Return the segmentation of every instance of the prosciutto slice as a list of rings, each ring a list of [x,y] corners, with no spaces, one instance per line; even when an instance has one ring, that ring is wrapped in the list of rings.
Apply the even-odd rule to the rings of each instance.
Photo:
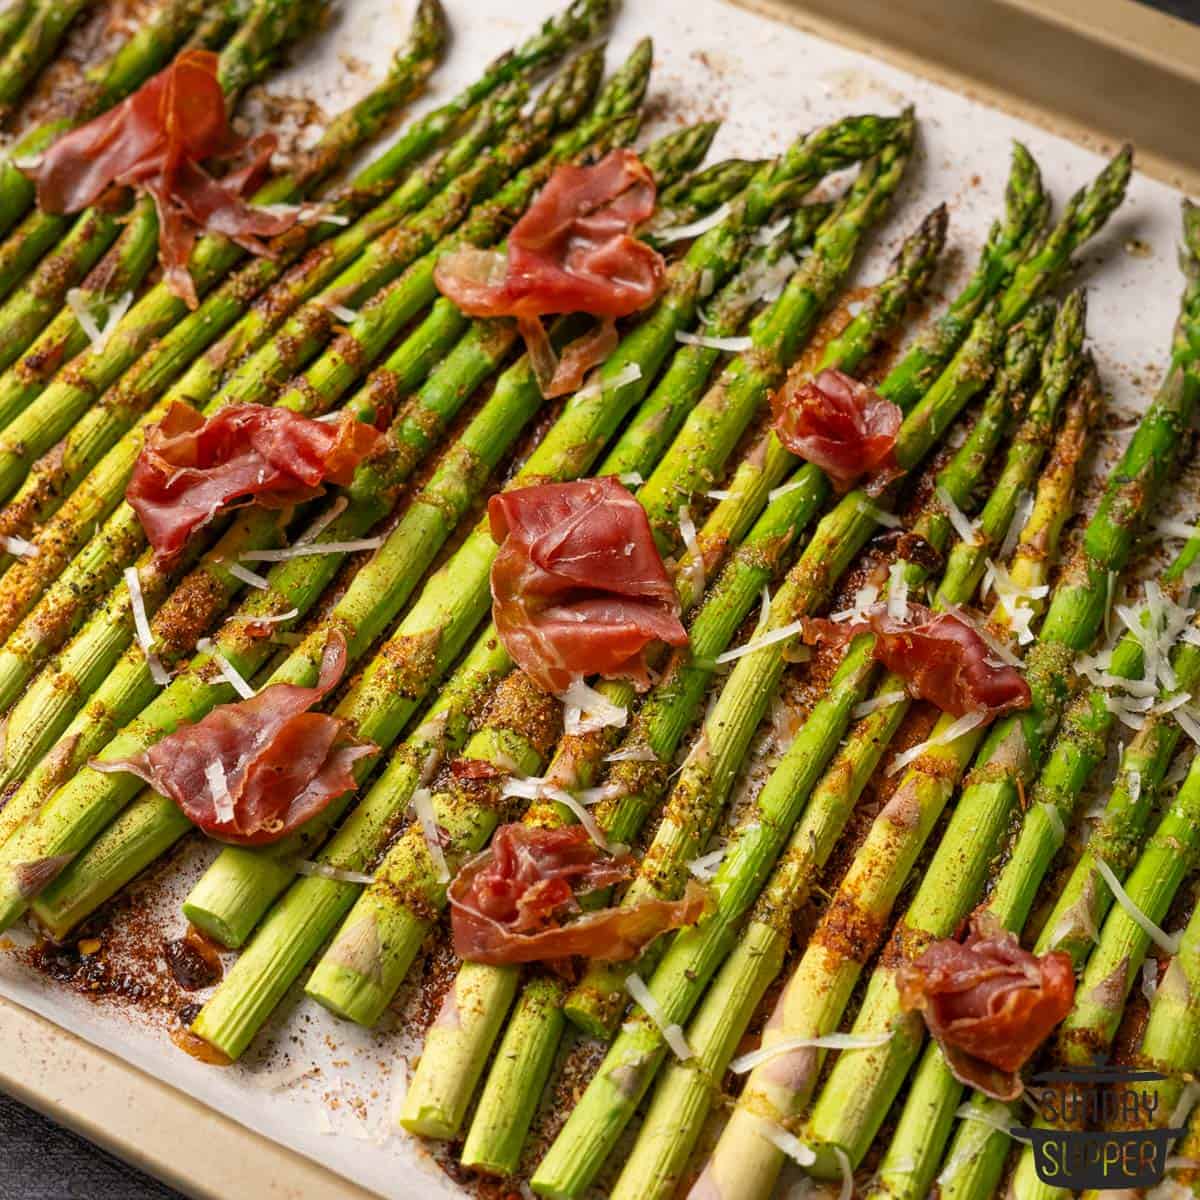
[[[216,707],[198,723],[183,725],[143,753],[126,760],[92,761],[91,766],[105,772],[128,771],[138,776],[159,793],[173,800],[190,820],[213,838],[245,846],[276,842],[321,811],[333,798],[357,787],[351,768],[355,762],[378,749],[371,743],[354,743],[346,737],[346,720],[311,711],[341,680],[347,665],[347,646],[341,634],[332,634],[326,644],[316,687],[274,684],[249,699]]]
[[[188,406],[176,402],[159,424],[150,427],[125,493],[157,554],[166,560],[180,551],[190,537],[222,510],[239,501],[251,500],[265,507],[283,508],[319,495],[325,482],[348,485],[356,467],[378,444],[381,434],[373,427],[357,421],[347,412],[337,424],[313,420],[286,409],[252,404],[230,405],[206,419]]]
[[[577,896],[628,879],[634,864],[630,856],[612,857],[600,850],[581,826],[549,829],[511,823],[497,829],[488,850],[465,863],[449,888],[455,953],[464,960],[498,965],[523,962],[559,960],[575,956],[611,960],[631,959],[659,934],[696,921],[704,909],[704,893],[696,886],[679,901],[646,900],[632,906],[607,908],[581,915]]]
[[[1028,684],[1016,668],[999,661],[993,649],[974,625],[957,613],[935,613],[925,606],[909,603],[904,620],[890,617],[885,603],[864,610],[864,620],[847,624],[815,619],[806,623],[805,640],[841,642],[865,630],[875,634],[874,657],[889,670],[904,677],[910,694],[956,716],[983,711],[993,716],[1006,711],[1026,708],[1033,702]]]
[[[811,379],[790,379],[772,397],[774,429],[782,444],[797,456],[823,469],[839,492],[846,491],[864,476],[872,476],[867,489],[874,492],[900,474],[894,455],[895,440],[904,416],[900,408],[862,383],[836,369],[826,369]]]
[[[1000,1100],[1016,1099],[1023,1087],[1018,1073],[1072,1007],[1075,985],[1071,957],[1060,950],[1037,957],[1020,947],[1016,937],[988,915],[974,917],[966,940],[944,939],[932,944],[917,960],[901,965],[896,979],[905,1009],[921,1011],[932,1036],[938,1041],[948,1065],[958,1080]]]
[[[517,664],[544,690],[562,695],[575,677],[597,674],[609,678],[629,678],[642,689],[649,685],[645,650],[656,640],[677,646],[687,644],[676,594],[653,539],[645,510],[615,477],[537,486],[493,495],[488,507],[492,536],[501,546],[491,571],[493,616],[502,643]]]
[[[442,256],[435,271],[436,286],[471,316],[516,318],[544,395],[554,397],[577,389],[589,367],[605,359],[617,343],[615,319],[643,309],[660,291],[666,267],[661,256],[631,232],[653,212],[657,192],[652,175],[631,150],[615,149],[593,166],[560,165],[510,235],[506,255],[467,246]],[[603,318],[599,330],[569,345],[559,360],[540,320],[546,314],[584,312]]]
[[[194,309],[198,300],[186,263],[200,230],[226,235],[254,254],[267,252],[261,240],[284,232],[294,224],[298,214],[251,207],[244,199],[263,179],[276,143],[273,137],[259,138],[248,146],[231,134],[218,73],[218,57],[210,51],[187,49],[121,104],[63,136],[26,171],[36,183],[39,206],[46,212],[74,213],[96,202],[113,184],[143,190],[152,196],[158,209],[160,254],[168,285]],[[247,165],[217,180],[198,164],[207,157],[247,154]]]

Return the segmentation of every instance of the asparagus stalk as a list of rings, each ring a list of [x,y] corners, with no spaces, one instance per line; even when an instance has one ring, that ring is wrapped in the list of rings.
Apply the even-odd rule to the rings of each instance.
[[[515,479],[569,478],[587,470],[597,452],[646,388],[674,341],[674,333],[694,316],[702,274],[709,270],[719,283],[733,267],[749,231],[769,217],[783,191],[792,192],[796,179],[815,179],[836,161],[853,158],[887,140],[893,123],[872,118],[857,118],[799,141],[785,156],[757,175],[724,222],[700,238],[670,273],[667,289],[652,312],[601,367],[598,386],[578,394]],[[424,695],[457,654],[487,605],[487,574],[495,551],[485,525],[476,529],[423,593],[346,700],[347,705],[365,704],[375,720],[401,728],[417,709]],[[274,911],[225,983],[195,1021],[195,1031],[233,1056],[240,1053],[294,976],[355,899],[354,887],[311,893],[300,880]],[[286,883],[292,872],[282,873],[268,856],[224,856],[230,886],[254,898],[267,889],[267,903]],[[326,861],[361,860],[379,844],[366,836],[379,813],[367,796],[323,854]],[[537,385],[524,360],[507,377],[513,397],[536,399]],[[414,847],[417,885],[441,891],[426,854]],[[424,915],[405,913],[412,957],[423,936]],[[436,648],[416,667],[404,668],[418,646]],[[395,810],[383,809],[389,822]]]
[[[164,850],[190,827],[173,805],[163,805],[157,796],[135,804],[60,880],[63,896],[70,895],[70,904],[60,903],[58,889],[39,900],[39,918],[48,925],[68,928],[140,870],[154,847]],[[430,380],[394,430],[399,451],[391,469],[395,478],[407,476],[430,448],[438,432],[487,375],[502,364],[513,333],[508,323],[480,322],[473,335],[462,340]],[[645,152],[643,160],[664,179],[672,179],[702,152],[709,138],[697,139],[685,129],[665,137]],[[196,595],[211,598],[218,585],[209,576],[201,587],[182,587],[167,607],[165,629],[169,633],[179,620],[179,599],[193,621],[186,627],[195,629]],[[410,354],[407,369],[397,364],[395,382],[399,387],[422,373],[428,355]],[[225,562],[238,556],[233,539],[245,545],[246,528],[234,531],[211,557]],[[371,412],[372,390],[364,387],[357,411],[364,416]],[[144,665],[133,658],[143,692],[152,689]],[[203,886],[189,900],[188,908],[204,907]],[[463,689],[463,703],[471,701],[478,690],[472,683]],[[396,736],[398,727],[379,734],[377,741]],[[316,833],[311,827],[300,840],[312,841]],[[283,847],[289,878],[293,864]],[[106,709],[110,727],[115,715],[110,705]],[[366,729],[369,717],[361,716],[355,719]],[[130,698],[124,699],[123,712],[132,707]],[[78,744],[71,743],[77,762]],[[227,575],[220,575],[222,582],[232,583]]]
[[[1168,378],[1137,430],[1086,529],[1081,549],[1056,589],[1030,661],[1031,709],[995,724],[976,757],[976,769],[906,915],[893,934],[894,951],[874,972],[854,1032],[894,1031],[887,1045],[841,1058],[814,1107],[807,1134],[817,1144],[817,1171],[837,1172],[833,1148],[859,1162],[921,1046],[920,1021],[902,1013],[894,979],[894,964],[932,939],[950,934],[981,890],[991,852],[1008,821],[1019,792],[1040,765],[1069,695],[1074,655],[1090,645],[1104,621],[1113,576],[1125,567],[1142,523],[1167,478],[1176,457],[1180,430],[1195,406],[1200,378],[1195,372],[1197,303],[1195,234],[1200,228],[1190,209],[1186,263],[1189,281],[1179,321]]]
[[[823,304],[849,268],[864,225],[879,215],[900,180],[911,144],[911,128],[907,128],[864,169],[847,199],[818,232],[813,251],[785,288],[779,300],[751,324],[752,349],[733,361],[695,408],[671,448],[638,493],[661,546],[675,547],[678,505],[688,503],[703,479],[717,476],[734,442],[811,330]],[[477,1010],[489,1006],[483,997],[494,998],[487,1018],[439,1036],[426,1047],[406,1105],[404,1124],[432,1136],[451,1137],[457,1133],[481,1071],[519,978],[518,970],[466,964],[462,969],[478,996]],[[342,968],[337,940],[308,984],[308,994],[352,1019],[373,1024],[390,996],[386,984],[398,980],[387,961],[387,948],[381,945],[378,965],[364,963],[358,973],[364,977],[384,980],[384,988],[351,989],[352,973]],[[389,860],[385,858],[377,874],[377,884],[359,903],[365,908],[387,905]],[[538,1011],[547,1015],[555,1008],[543,1000]],[[352,911],[346,928],[357,928],[358,919]],[[546,823],[536,808],[528,819]],[[547,806],[551,820],[559,806]],[[548,999],[552,984],[542,987]],[[322,974],[325,962],[333,967]]]
[[[773,772],[753,810],[732,834],[731,866],[719,869],[715,886],[725,892],[735,885],[734,880],[753,869],[758,879],[741,885],[751,893],[761,884],[793,823],[792,836],[753,914],[688,1032],[694,1057],[685,1064],[672,1064],[658,1087],[635,1145],[616,1185],[614,1196],[672,1194],[678,1182],[712,1098],[713,1081],[720,1078],[760,998],[780,967],[790,937],[792,916],[807,898],[813,875],[830,854],[857,796],[900,720],[885,708],[881,716],[868,716],[810,794],[806,784],[825,762],[805,763],[810,748],[803,730]],[[1046,339],[1044,319],[1027,344],[1023,336],[1013,338],[1025,351],[1012,354],[970,437],[938,479],[941,486],[967,504],[1006,425],[1011,401],[1008,389],[1020,396],[1027,376],[1037,371],[1037,345]],[[951,536],[951,527],[936,499],[919,518],[914,532],[940,552]],[[778,832],[759,862],[738,858],[753,821],[778,821]],[[856,659],[855,674],[870,673],[871,638],[850,649],[842,669]],[[926,580],[928,567],[900,561],[908,585],[917,587]],[[877,694],[895,696],[896,680],[890,677],[877,687]],[[821,718],[820,706],[811,713],[807,725]],[[892,706],[902,711],[908,706],[902,701]]]
[[[464,1164],[496,1175],[513,1172],[537,1103],[545,1085],[563,1029],[560,1000],[566,985],[555,976],[537,976],[526,984],[506,1029],[460,1157]],[[926,284],[944,238],[945,212],[941,208],[930,214],[902,248],[890,276],[874,292],[841,336],[825,345],[822,364],[852,368],[869,353],[872,345],[899,319],[911,298]],[[590,786],[613,739],[602,732],[564,737],[546,774],[553,785],[571,790]],[[676,572],[676,587],[685,612],[697,601],[700,587],[696,573],[685,565]],[[613,703],[628,708],[634,699],[632,689],[621,682],[604,682],[599,689]],[[626,467],[619,443],[601,473]],[[639,828],[631,824],[618,834],[622,843],[635,840]],[[575,820],[560,804],[550,809],[557,820]],[[717,568],[721,558],[710,553],[704,565],[708,571]]]
[[[44,452],[122,373],[136,362],[158,336],[171,333],[188,312],[184,302],[160,282],[138,301],[110,336],[103,349],[86,351],[8,424],[0,438],[0,495],[10,496],[25,476],[28,459]],[[293,199],[315,186],[321,178],[380,128],[388,109],[380,105],[415,89],[427,74],[442,41],[440,11],[434,7],[435,0],[426,0],[419,9],[411,43],[395,62],[385,83],[333,123],[299,172],[270,181],[255,196],[256,203],[274,203]],[[212,235],[201,238],[188,265],[199,295],[205,295],[246,253],[224,236]],[[134,222],[157,231],[157,218],[152,204],[140,203]]]
[[[977,319],[970,336],[906,423],[916,454],[904,463],[917,462],[952,417],[986,384],[1002,323],[1013,324],[1068,264],[1073,246],[1096,230],[1119,200],[1128,176],[1128,157],[1122,153],[1089,188],[1076,196],[1056,228],[1018,268],[993,313],[986,311]],[[787,625],[822,601],[832,581],[868,539],[875,527],[877,509],[863,492],[851,492],[826,516],[772,603],[771,628]],[[722,696],[708,723],[723,731],[720,767],[712,767],[712,779],[724,784],[739,763],[784,667],[774,646],[739,660],[727,685],[728,709]],[[607,965],[592,964],[566,1001],[566,1013],[587,1031],[610,1034],[625,1006],[624,973]],[[663,883],[682,886],[683,864],[698,853],[689,834],[701,824],[694,819],[692,794],[712,794],[705,777],[710,768],[708,764],[682,777],[676,792],[680,799],[676,817],[669,817],[664,838],[678,836],[679,857],[671,854]],[[807,463],[796,472],[786,493],[798,504],[815,495],[814,508],[827,494],[828,485],[820,472]],[[641,886],[655,888],[654,878],[644,877]]]
[[[0,58],[0,122],[8,119],[28,86],[46,63],[53,57],[68,29],[75,19],[91,5],[92,0],[40,0],[29,19]]]
[[[661,871],[657,851],[648,856],[652,867],[632,887],[669,889],[679,882],[684,863],[700,852],[696,831],[711,827],[753,733],[782,674],[787,641],[759,648],[740,658],[704,722],[701,743],[706,751],[686,763],[655,839],[666,851]],[[978,318],[975,331],[902,426],[894,449],[901,468],[910,469],[924,457],[950,421],[986,381],[998,323],[1015,323],[1068,260],[1079,236],[1093,232],[1119,200],[1129,163],[1120,157],[1085,194],[1077,198],[1058,227],[1031,258],[1022,263],[997,309],[998,321]],[[577,1195],[594,1177],[662,1060],[666,1044],[654,1025],[643,1019],[618,1036],[599,1071],[535,1173],[533,1189],[547,1195]],[[860,491],[852,491],[826,516],[771,603],[768,629],[784,628],[814,608],[873,531],[881,511]],[[711,919],[675,939],[649,984],[669,1023],[686,1018],[715,967],[728,929],[725,920]],[[611,1002],[609,992],[582,992],[585,1007]],[[749,902],[735,888],[729,892],[730,912]],[[578,988],[568,1013],[579,1011]],[[846,699],[831,686],[832,703]],[[839,681],[849,691],[848,676]]]

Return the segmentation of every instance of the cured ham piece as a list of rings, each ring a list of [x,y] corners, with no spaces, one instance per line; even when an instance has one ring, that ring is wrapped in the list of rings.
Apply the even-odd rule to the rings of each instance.
[[[277,841],[320,812],[333,798],[357,787],[351,768],[356,761],[377,751],[371,743],[354,743],[346,737],[346,720],[308,711],[330,693],[343,676],[347,663],[347,645],[340,634],[331,635],[326,644],[316,687],[274,684],[248,699],[218,706],[196,724],[185,724],[133,759],[91,762],[92,767],[105,772],[131,772],[178,805],[187,818],[215,839],[242,845],[258,845]]]
[[[704,910],[705,897],[701,888],[692,886],[680,901],[646,900],[627,907],[604,908],[582,915],[576,896],[628,879],[634,864],[630,856],[612,857],[601,851],[581,826],[550,829],[510,823],[496,830],[488,850],[466,863],[449,887],[455,952],[464,960],[498,965],[534,961],[553,961],[578,956],[607,960],[631,959],[659,934],[695,922]]]
[[[127,487],[126,498],[138,516],[152,546],[161,558],[170,558],[183,548],[190,536],[222,510],[239,501],[251,500],[265,507],[283,508],[320,495],[323,482],[348,485],[356,467],[379,444],[380,432],[346,414],[336,423],[313,420],[286,409],[252,404],[230,405],[206,419],[188,406],[176,402],[158,425],[151,426]]]
[[[873,493],[900,474],[894,455],[895,440],[903,419],[902,410],[867,386],[838,370],[828,368],[811,379],[789,379],[772,397],[774,429],[782,444],[797,456],[823,469],[839,492],[846,491],[864,476],[871,476],[867,489]]]
[[[864,620],[845,624],[816,619],[806,623],[806,640],[841,642],[865,630],[875,634],[874,656],[890,671],[904,676],[910,695],[930,702],[943,711],[959,716],[982,711],[992,717],[1004,711],[1027,708],[1033,700],[1028,684],[1016,668],[998,660],[996,652],[976,627],[958,613],[935,613],[925,606],[909,603],[904,619],[890,617],[885,603],[864,610]]]
[[[576,677],[598,674],[608,678],[628,678],[641,688],[649,685],[645,650],[655,640],[678,646],[688,643],[675,590],[655,545],[644,509],[618,479],[610,477],[559,484],[539,485],[493,495],[488,507],[492,536],[501,547],[491,570],[493,616],[502,643],[517,664],[543,689],[561,696]]]
[[[245,199],[263,180],[276,143],[273,137],[262,137],[247,145],[231,134],[218,73],[218,57],[209,51],[188,49],[119,105],[63,136],[25,171],[36,182],[38,205],[46,212],[73,213],[95,203],[112,186],[128,186],[151,194],[158,210],[160,255],[168,285],[194,309],[198,300],[186,263],[200,231],[223,234],[257,255],[268,252],[262,240],[284,232],[294,224],[298,214],[252,207]],[[199,165],[202,160],[216,156],[246,156],[246,166],[215,179]]]
[[[659,294],[665,273],[665,262],[657,252],[633,236],[632,230],[652,214],[657,193],[652,175],[631,150],[615,148],[594,166],[561,165],[510,233],[506,255],[467,246],[442,256],[435,271],[436,286],[467,314],[480,317],[515,316],[543,392],[548,398],[578,389],[587,370],[605,359],[617,345],[615,319],[643,309]],[[568,346],[559,360],[540,320],[545,314],[585,312],[603,319],[598,330]]]
[[[1003,1101],[1017,1098],[1022,1089],[1019,1071],[1072,1008],[1075,986],[1071,957],[1060,950],[1038,957],[1021,948],[1015,935],[1003,929],[990,915],[974,918],[965,942],[945,938],[928,947],[919,958],[900,967],[896,980],[905,1009],[921,1011],[932,1036],[938,1041],[948,1065],[958,1080]]]

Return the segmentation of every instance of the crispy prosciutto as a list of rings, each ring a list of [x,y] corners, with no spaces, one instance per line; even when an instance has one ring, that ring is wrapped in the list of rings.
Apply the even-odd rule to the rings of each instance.
[[[875,634],[874,657],[888,669],[905,677],[910,694],[956,716],[983,711],[991,716],[1010,710],[1027,708],[1033,700],[1028,684],[1016,668],[1000,661],[979,630],[959,613],[936,613],[924,606],[910,602],[903,620],[889,616],[886,604],[875,605],[863,611],[864,620],[845,624],[816,619],[806,623],[806,640],[840,642],[866,630]]]
[[[150,193],[158,209],[160,254],[169,286],[194,309],[198,298],[186,264],[200,230],[226,235],[254,254],[267,252],[261,240],[283,232],[295,223],[296,215],[251,207],[244,198],[261,183],[276,145],[273,137],[258,138],[248,146],[231,134],[217,69],[218,57],[209,51],[188,49],[118,106],[60,138],[27,172],[36,181],[38,204],[45,212],[74,213],[96,202],[112,186],[128,186]],[[247,164],[216,179],[199,165],[202,160],[217,156],[243,156]]]
[[[608,356],[617,343],[615,319],[642,309],[655,298],[663,282],[665,263],[658,253],[632,235],[633,229],[652,214],[657,193],[652,175],[631,150],[615,148],[594,166],[560,166],[509,235],[507,255],[466,246],[441,257],[435,272],[437,287],[472,317],[515,316],[544,395],[563,395],[579,387],[587,370]],[[559,360],[539,318],[547,314],[585,312],[603,319],[598,331],[569,345]]]
[[[611,960],[629,959],[661,933],[695,922],[704,910],[704,891],[694,886],[680,901],[647,900],[632,906],[600,909],[581,916],[577,896],[617,883],[630,875],[633,859],[604,854],[581,826],[550,829],[509,823],[496,830],[488,849],[465,864],[449,887],[455,952],[464,960],[495,964],[559,960],[575,956]]]
[[[323,482],[348,485],[357,465],[375,448],[381,435],[375,428],[357,421],[347,412],[338,423],[317,421],[283,408],[251,404],[230,405],[206,419],[188,406],[176,402],[159,424],[150,427],[125,494],[159,557],[166,559],[180,552],[190,536],[230,505],[251,500],[265,507],[283,508],[320,495]]]
[[[538,485],[497,494],[489,501],[490,532],[501,548],[491,570],[493,615],[502,643],[518,665],[543,689],[561,695],[576,677],[595,674],[610,678],[629,678],[642,688],[649,684],[645,651],[654,640],[684,646],[688,637],[680,621],[677,596],[656,547],[644,509],[618,479],[607,477],[560,484]]]
[[[130,771],[177,804],[187,817],[213,838],[243,846],[275,842],[321,811],[333,798],[357,786],[350,767],[377,749],[372,743],[354,743],[347,738],[345,719],[308,711],[330,693],[344,675],[348,652],[341,634],[332,634],[326,644],[316,687],[274,684],[248,699],[218,706],[196,724],[185,724],[133,759],[91,762],[92,767],[105,772]]]
[[[956,1078],[1000,1100],[1014,1100],[1023,1090],[1018,1073],[1054,1028],[1071,1011],[1075,986],[1071,957],[1057,950],[1039,958],[1020,947],[1016,937],[987,914],[973,918],[966,940],[944,939],[934,943],[914,962],[903,964],[896,976],[902,1002],[908,1010],[919,1010]]]
[[[857,380],[836,369],[827,369],[810,379],[789,379],[772,397],[774,429],[782,444],[797,456],[823,469],[840,492],[846,491],[864,476],[870,476],[868,490],[874,492],[901,473],[893,456],[896,437],[904,416],[900,408]]]

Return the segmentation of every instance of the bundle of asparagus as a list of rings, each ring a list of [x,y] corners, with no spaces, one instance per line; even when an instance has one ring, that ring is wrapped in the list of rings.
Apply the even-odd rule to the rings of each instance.
[[[431,1026],[399,1122],[482,1175],[525,1177],[539,1196],[584,1195],[655,1085],[608,1195],[768,1197],[788,1157],[846,1193],[891,1111],[872,1196],[995,1195],[1007,1164],[1015,1196],[1052,1194],[1004,1131],[1020,1118],[992,1060],[972,1075],[929,995],[909,999],[930,953],[970,954],[980,929],[1080,973],[1074,996],[1005,1078],[1033,1060],[1078,1067],[1112,1045],[1159,1072],[1160,1124],[1178,1123],[1200,1055],[1194,952],[1200,929],[1185,886],[1200,836],[1200,765],[1168,780],[1200,674],[1194,534],[1136,607],[1118,606],[1119,582],[1181,456],[1200,388],[1200,214],[1184,206],[1185,292],[1168,375],[1061,570],[1055,565],[1103,402],[1103,380],[1084,342],[1084,293],[1052,299],[1074,257],[1121,203],[1132,165],[1125,150],[1049,224],[1050,202],[1029,152],[1015,147],[1005,206],[965,287],[873,386],[874,359],[929,284],[948,233],[945,207],[924,219],[865,298],[836,305],[862,243],[890,208],[914,148],[916,114],[851,116],[799,137],[775,160],[704,163],[717,124],[680,127],[634,152],[652,68],[648,41],[602,81],[608,0],[577,0],[344,182],[326,186],[419,92],[444,51],[449,27],[437,0],[423,0],[385,78],[253,200],[293,223],[262,247],[215,226],[190,251],[191,312],[171,276],[144,287],[177,212],[151,191],[67,215],[36,206],[31,160],[133,96],[180,50],[219,50],[216,78],[230,106],[324,7],[262,0],[239,6],[168,0],[88,81],[65,114],[24,134],[0,167],[0,458],[0,711],[0,929],[26,915],[61,940],[196,828],[227,842],[187,897],[183,915],[239,958],[189,1025],[213,1057],[239,1058],[306,967],[305,995],[345,1020],[376,1024],[449,910],[457,965]],[[0,18],[0,115],[6,117],[86,3],[27,0]],[[364,447],[300,487],[250,433],[206,466],[210,432],[238,423]],[[263,458],[168,546],[161,525],[196,479],[215,489],[224,453]],[[563,1120],[538,1109],[582,1033],[611,1044]],[[770,706],[796,688],[806,697],[761,780],[738,786]],[[1132,725],[1111,797],[1092,827],[1079,802],[1121,724]],[[1153,945],[1171,961],[1134,1033],[1127,1004]],[[960,657],[940,675],[912,647],[950,628]],[[145,480],[171,458],[181,428],[194,440],[151,505]],[[519,549],[525,513],[567,550]],[[784,975],[757,1051],[736,1054]],[[1114,606],[1125,630],[1099,655],[1089,655]],[[810,198],[827,176],[853,165],[845,191]],[[526,1148],[536,1125],[555,1134],[539,1163]],[[725,1118],[716,1142],[697,1155],[714,1110]],[[826,910],[792,948],[815,896]],[[532,100],[536,75],[567,57]],[[572,577],[574,556],[605,565]]]

